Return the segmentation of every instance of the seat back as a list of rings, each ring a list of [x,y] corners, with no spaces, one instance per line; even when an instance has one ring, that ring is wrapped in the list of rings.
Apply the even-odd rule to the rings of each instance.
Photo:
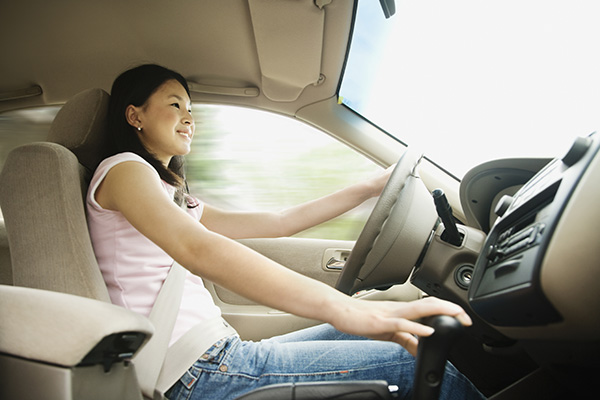
[[[109,95],[98,88],[81,93],[70,100],[58,113],[51,127],[47,142],[32,143],[15,149],[8,155],[0,177],[0,205],[3,211],[11,255],[13,285],[57,291],[101,300],[109,302],[109,296],[96,261],[88,231],[84,203],[88,182],[96,166],[110,151],[106,135],[106,117]]]

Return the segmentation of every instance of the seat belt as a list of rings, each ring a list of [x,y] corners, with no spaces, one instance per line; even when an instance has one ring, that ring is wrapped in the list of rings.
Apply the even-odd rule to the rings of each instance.
[[[134,358],[134,362],[139,383],[142,393],[148,398],[153,398],[157,380],[167,351],[175,322],[181,302],[186,271],[182,266],[174,262],[161,288],[154,305],[150,313],[149,318],[155,328],[155,333],[148,342],[138,353]]]
[[[226,337],[238,334],[236,330],[232,327],[220,316],[202,322],[189,330],[168,349],[158,381],[156,385],[155,400],[164,399],[163,395],[173,384],[177,382],[190,367],[214,344],[218,341]]]
[[[134,358],[134,362],[140,387],[146,398],[159,400],[164,399],[164,394],[213,344],[225,337],[237,334],[236,330],[232,327],[220,316],[206,320],[196,325],[189,330],[169,348],[169,343],[181,301],[186,272],[185,268],[174,262],[161,289],[149,316],[150,320],[155,327],[155,333],[149,341]]]

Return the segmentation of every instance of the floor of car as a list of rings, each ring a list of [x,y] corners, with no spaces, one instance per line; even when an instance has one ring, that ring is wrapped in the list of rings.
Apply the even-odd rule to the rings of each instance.
[[[484,350],[482,343],[469,336],[465,336],[454,346],[449,357],[452,364],[471,380],[472,383],[487,397],[499,392],[530,373],[535,370],[538,366],[530,357],[523,353],[500,355],[492,354]]]

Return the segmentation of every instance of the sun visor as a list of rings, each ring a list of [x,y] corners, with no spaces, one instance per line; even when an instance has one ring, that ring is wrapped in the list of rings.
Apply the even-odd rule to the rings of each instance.
[[[318,83],[320,78],[325,9],[317,7],[313,0],[287,0],[283,1],[261,0],[249,0],[249,4],[259,60],[262,76],[262,86],[263,94],[272,101],[288,102],[296,100],[307,86]]]

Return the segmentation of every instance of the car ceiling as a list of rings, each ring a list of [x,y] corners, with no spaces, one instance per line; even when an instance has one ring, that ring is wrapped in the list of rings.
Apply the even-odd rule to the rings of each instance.
[[[95,2],[59,0],[21,0],[2,4],[0,8],[0,46],[3,60],[0,66],[0,105],[0,111],[47,104],[61,104],[79,92],[92,87],[99,87],[109,91],[111,83],[120,72],[143,63],[157,63],[176,70],[194,84],[193,101],[245,105],[293,115],[303,107],[335,96],[347,48],[354,2],[346,0],[321,1],[317,0],[166,0],[158,1],[140,0]],[[14,99],[37,86],[41,87],[42,95]]]

